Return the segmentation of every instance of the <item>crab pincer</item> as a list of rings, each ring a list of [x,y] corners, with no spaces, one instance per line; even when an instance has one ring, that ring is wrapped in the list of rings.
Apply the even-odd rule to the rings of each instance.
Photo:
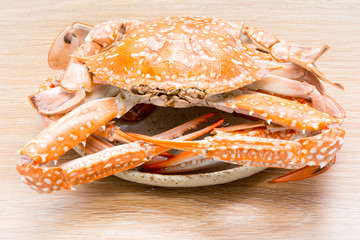
[[[124,114],[127,110],[128,105],[125,105],[116,98],[108,98],[95,101],[82,105],[69,113],[48,127],[35,138],[28,143],[20,152],[21,156],[21,160],[17,165],[17,169],[27,183],[37,189],[42,189],[43,192],[56,190],[58,188],[70,188],[69,183],[65,183],[64,178],[68,177],[63,170],[60,173],[58,168],[49,168],[39,167],[38,164],[42,164],[56,160],[63,154],[78,144],[86,140],[89,135],[107,122],[119,115]],[[66,173],[71,174],[71,167]],[[118,153],[124,154],[124,150]],[[46,179],[43,177],[49,175]],[[52,185],[55,189],[51,187]]]

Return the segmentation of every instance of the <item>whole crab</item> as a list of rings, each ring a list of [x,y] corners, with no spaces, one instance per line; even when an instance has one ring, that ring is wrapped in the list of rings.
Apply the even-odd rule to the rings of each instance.
[[[161,18],[147,23],[129,20],[112,20],[93,27],[78,22],[66,29],[57,37],[49,53],[49,65],[54,69],[65,69],[53,79],[48,79],[30,99],[33,106],[41,115],[44,122],[49,126],[20,151],[21,158],[16,167],[25,183],[39,192],[51,192],[55,190],[70,189],[75,185],[88,182],[145,164],[145,169],[155,165],[159,169],[165,169],[176,163],[199,156],[207,161],[219,160],[242,165],[299,169],[273,182],[278,182],[294,180],[313,176],[323,172],[335,162],[335,155],[343,143],[344,131],[340,126],[345,115],[341,107],[326,93],[320,79],[342,89],[340,84],[330,83],[313,63],[330,47],[308,48],[284,42],[271,33],[240,23],[232,23],[213,18],[180,16]],[[251,116],[253,122],[215,129],[216,135],[199,141],[189,141],[215,128],[222,120],[207,128],[169,141],[213,114],[198,118],[154,138],[136,134],[125,134],[110,122],[116,117],[126,117],[134,120],[143,118],[150,112],[153,105],[165,107],[184,108],[195,106],[204,106]],[[67,151],[86,140],[88,145],[78,145],[91,154],[52,168],[41,165],[56,160]],[[177,157],[166,152],[171,148],[186,150]],[[118,146],[109,142],[115,140],[129,142]],[[145,143],[137,139],[152,143]]]

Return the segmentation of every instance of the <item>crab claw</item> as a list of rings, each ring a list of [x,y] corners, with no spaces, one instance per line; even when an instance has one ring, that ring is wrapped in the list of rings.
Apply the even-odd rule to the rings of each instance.
[[[272,183],[281,183],[306,179],[309,178],[325,173],[327,171],[335,164],[336,160],[336,156],[334,156],[333,160],[329,161],[329,163],[322,167],[320,166],[306,166],[300,169],[298,169],[269,181],[267,182]]]
[[[295,64],[301,67],[314,74],[318,78],[340,89],[344,90],[343,85],[338,83],[333,83],[327,79],[325,77],[323,73],[319,71],[315,65],[315,63],[330,47],[327,45],[318,48],[314,48],[304,47],[299,45],[286,43],[285,41],[280,40],[277,36],[272,33],[267,32],[250,26],[245,26],[244,30],[247,37],[255,46],[264,51],[269,52],[273,59],[279,62],[290,62]]]
[[[308,48],[293,44],[288,44],[284,42],[280,41],[280,42],[273,45],[270,49],[270,53],[273,57],[275,59],[279,61],[285,59],[297,65],[302,67],[312,73],[318,78],[344,91],[343,85],[339,83],[334,83],[327,79],[323,73],[316,67],[315,63],[330,47],[326,45],[316,48]]]
[[[65,189],[72,190],[72,186],[89,182],[111,175],[118,172],[133,168],[147,161],[146,153],[146,149],[142,147],[139,143],[131,143],[104,149],[99,152],[62,164],[57,167],[47,167],[40,165],[33,161],[28,156],[23,156],[16,167],[21,176],[22,180],[33,189],[41,193],[48,193],[57,190]]]
[[[288,100],[274,96],[260,93],[243,90],[243,94],[239,94],[233,97],[232,102],[228,101],[226,105],[233,108],[237,112],[246,114],[246,111],[253,116],[285,126],[289,126],[296,129],[301,130],[319,131],[326,128],[332,124],[341,124],[342,120],[334,118],[313,108],[297,102]]]
[[[49,66],[53,69],[59,70],[64,69],[68,66],[69,62],[70,62],[71,56],[70,56],[76,48],[85,43],[85,39],[88,33],[90,32],[91,28],[90,26],[80,23],[75,23],[70,27],[65,28],[57,37],[53,43],[50,49],[48,56],[48,62]]]

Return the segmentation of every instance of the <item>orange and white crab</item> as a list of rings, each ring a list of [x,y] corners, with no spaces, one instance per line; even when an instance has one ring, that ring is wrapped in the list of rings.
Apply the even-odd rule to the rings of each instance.
[[[30,96],[31,103],[49,126],[20,151],[21,158],[16,167],[25,183],[39,192],[51,192],[55,190],[70,189],[75,185],[88,182],[145,164],[144,169],[168,169],[175,165],[177,171],[187,164],[179,165],[182,160],[203,158],[208,160],[195,162],[213,162],[217,160],[243,165],[300,169],[274,181],[277,182],[295,180],[319,174],[329,168],[335,161],[335,155],[343,143],[344,131],[340,126],[345,115],[341,107],[326,94],[321,80],[341,88],[340,84],[330,83],[313,63],[330,47],[308,48],[284,42],[272,34],[241,23],[232,23],[213,18],[180,16],[161,18],[147,23],[129,20],[112,20],[93,27],[77,23],[66,29],[57,37],[49,53],[49,65],[54,69],[65,69],[54,78],[46,81],[35,95]],[[124,133],[110,122],[115,118],[128,115],[133,119],[140,119],[150,112],[153,105],[164,107],[183,108],[203,106],[250,116],[255,121],[245,124],[215,129],[216,135],[199,141],[189,141],[217,127],[223,120],[202,130],[171,140],[214,114],[201,117],[155,137]],[[88,145],[81,146],[90,155],[53,167],[43,166],[50,161],[55,161],[63,154],[86,140]],[[166,153],[171,148],[187,150],[177,156]],[[120,146],[109,142],[114,140],[129,142]]]

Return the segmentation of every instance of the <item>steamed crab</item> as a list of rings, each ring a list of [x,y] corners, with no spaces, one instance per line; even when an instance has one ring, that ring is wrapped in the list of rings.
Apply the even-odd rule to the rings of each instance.
[[[63,70],[53,79],[48,79],[30,99],[33,106],[41,115],[44,122],[49,126],[20,151],[21,159],[17,165],[17,169],[25,183],[39,192],[51,192],[55,190],[70,189],[75,185],[88,182],[144,164],[149,168],[151,162],[159,169],[169,168],[172,164],[198,157],[210,161],[222,161],[243,165],[299,169],[274,181],[288,181],[309,177],[325,171],[335,162],[335,155],[343,143],[344,131],[340,126],[345,115],[338,103],[326,94],[321,80],[342,89],[340,84],[330,83],[314,64],[329,47],[309,48],[287,43],[271,33],[240,23],[232,23],[213,18],[180,16],[163,18],[148,22],[141,22],[129,20],[112,20],[93,27],[78,22],[61,32],[53,44],[49,54],[49,65],[54,69]],[[252,117],[253,122],[227,127],[218,127],[222,120],[202,130],[180,137],[183,132],[212,116],[212,114],[201,117],[162,134],[152,137],[135,134],[126,134],[112,124],[113,118],[127,116],[133,119],[141,119],[150,112],[153,105],[164,107],[185,108],[196,106],[203,106]],[[55,161],[63,154],[79,144],[89,155],[57,166],[49,167],[42,165],[50,161]],[[216,135],[197,141],[189,141],[215,128]],[[166,153],[171,148],[186,150],[177,156]],[[127,142],[121,145],[114,145],[114,140]],[[177,170],[181,169],[181,165],[177,165]]]

